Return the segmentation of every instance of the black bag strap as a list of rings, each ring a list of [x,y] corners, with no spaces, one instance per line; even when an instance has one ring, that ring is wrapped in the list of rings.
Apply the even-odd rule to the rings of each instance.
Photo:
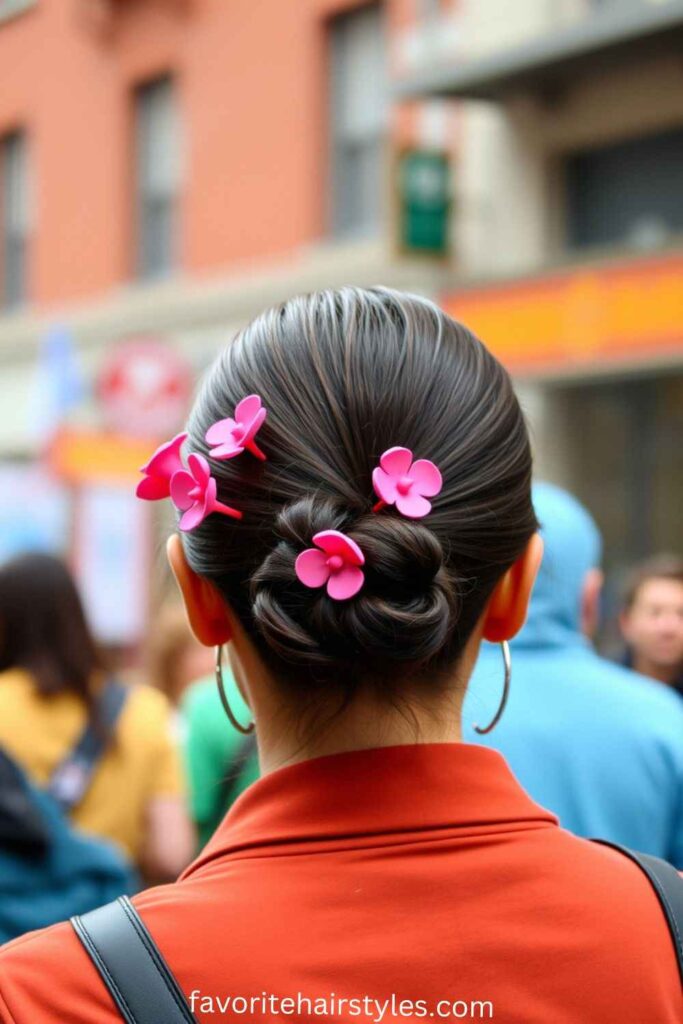
[[[637,852],[615,843],[600,839],[594,839],[593,841],[612,848],[622,853],[638,865],[648,878],[657,896],[666,918],[674,946],[682,983],[683,985],[683,879],[677,870],[669,863],[655,856]]]
[[[32,790],[24,774],[4,750],[0,748],[0,850],[9,850],[25,857],[40,858],[45,857],[50,845],[50,837],[49,830],[33,796]]]
[[[55,768],[46,787],[47,792],[57,801],[66,814],[80,803],[88,789],[95,771],[112,737],[116,724],[125,704],[129,690],[116,680],[109,680],[105,685],[98,700],[97,713],[98,727],[90,720],[72,749]]]
[[[197,1024],[183,993],[143,922],[128,898],[124,896],[115,901],[81,916],[72,918],[71,923],[106,987],[126,1024]]]

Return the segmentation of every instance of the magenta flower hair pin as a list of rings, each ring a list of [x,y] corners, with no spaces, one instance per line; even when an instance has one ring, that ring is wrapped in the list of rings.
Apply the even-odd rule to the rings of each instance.
[[[209,465],[205,457],[196,453],[189,453],[188,458],[188,468],[180,470],[173,475],[170,486],[171,498],[176,507],[183,513],[179,522],[179,529],[186,531],[194,529],[211,513],[218,512],[236,519],[242,519],[242,512],[234,509],[217,500],[217,482],[211,474]]]
[[[433,462],[423,459],[413,461],[413,454],[409,449],[401,447],[392,447],[383,453],[380,459],[380,465],[373,470],[372,479],[374,489],[380,499],[373,508],[373,512],[378,512],[387,505],[394,505],[401,514],[409,518],[422,518],[431,511],[432,505],[428,498],[436,496],[441,491],[443,484],[441,473]]]
[[[210,513],[217,512],[239,520],[243,513],[217,500],[217,484],[210,472],[209,464],[204,456],[194,453],[188,454],[187,469],[182,463],[181,448],[188,435],[183,433],[159,447],[141,471],[145,475],[136,488],[136,495],[145,500],[158,500],[170,497],[177,509],[183,513],[179,522],[179,527],[183,532],[195,529]]]
[[[181,457],[181,448],[187,437],[187,433],[180,433],[170,441],[162,445],[157,449],[148,462],[140,471],[144,474],[144,478],[138,483],[136,490],[136,496],[145,500],[160,500],[170,496],[170,482],[174,473],[184,468]]]
[[[354,596],[364,584],[364,574],[361,568],[365,561],[363,553],[357,543],[340,531],[329,530],[316,533],[312,539],[316,547],[307,549],[299,554],[295,563],[295,571],[298,578],[308,588],[319,588],[327,585],[327,595],[336,600],[345,600]]]
[[[266,456],[257,445],[254,439],[267,416],[267,411],[262,405],[261,398],[257,395],[250,395],[240,401],[235,410],[234,416],[216,422],[206,431],[205,439],[212,447],[209,453],[210,457],[217,460],[230,459],[242,453],[245,449],[261,460],[265,460]]]

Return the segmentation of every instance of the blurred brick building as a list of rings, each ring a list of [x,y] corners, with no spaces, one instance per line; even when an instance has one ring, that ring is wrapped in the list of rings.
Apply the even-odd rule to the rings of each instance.
[[[389,93],[389,41],[411,3],[361,4],[352,0],[39,0],[0,0],[0,180],[0,352],[19,414],[25,398],[39,333],[53,319],[68,320],[90,373],[95,372],[101,352],[121,337],[142,332],[160,333],[187,353],[200,369],[234,328],[267,304],[301,290],[350,280],[429,288],[434,277],[431,266],[397,264],[387,232],[389,139],[412,129],[411,116],[392,114]],[[0,427],[0,451],[25,449],[20,414]]]
[[[608,558],[616,569],[652,549],[681,547],[678,508],[683,500],[680,455],[683,396],[683,0],[0,0],[0,401],[0,459],[29,459],[38,448],[29,423],[37,354],[46,331],[55,323],[68,326],[87,383],[93,382],[119,340],[143,334],[161,339],[200,372],[233,331],[264,306],[299,291],[345,283],[382,283],[430,294],[476,330],[511,367],[531,420],[540,475],[571,486],[591,505],[608,537]],[[407,148],[450,155],[452,201],[447,229],[450,253],[434,260],[398,244],[401,199],[395,160]],[[70,416],[97,427],[101,413],[88,386]]]

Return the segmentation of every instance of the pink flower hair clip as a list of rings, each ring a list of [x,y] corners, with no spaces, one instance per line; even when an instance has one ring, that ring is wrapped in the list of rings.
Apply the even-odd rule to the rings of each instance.
[[[298,578],[308,588],[319,588],[327,584],[327,595],[336,600],[345,600],[354,596],[364,584],[364,574],[360,566],[364,565],[365,559],[362,551],[357,543],[343,533],[335,530],[327,530],[315,534],[312,539],[317,547],[307,549],[298,555],[295,564],[295,571]]]
[[[236,519],[242,519],[242,512],[234,509],[217,500],[217,482],[211,474],[208,462],[204,456],[192,452],[188,456],[188,467],[177,472],[172,477],[170,487],[172,501],[183,514],[179,522],[179,530],[189,531],[197,527],[211,513],[218,512]]]
[[[205,439],[212,447],[209,453],[211,457],[217,460],[230,459],[242,453],[245,449],[261,460],[265,460],[266,456],[253,439],[267,417],[267,411],[262,405],[261,398],[254,394],[242,399],[236,407],[234,416],[216,422],[206,432]]]
[[[160,500],[170,496],[170,484],[172,476],[178,471],[184,469],[180,451],[183,444],[187,438],[187,433],[180,433],[170,441],[160,446],[154,453],[146,465],[141,468],[144,477],[138,484],[136,490],[136,496],[144,500]]]
[[[141,470],[145,475],[136,488],[136,495],[143,500],[158,500],[170,497],[177,509],[183,513],[179,522],[179,528],[184,532],[194,529],[211,513],[216,512],[238,519],[242,519],[242,512],[232,508],[217,500],[217,482],[211,475],[209,464],[204,456],[194,453],[188,454],[188,468],[183,465],[180,450],[188,434],[182,433],[158,448],[149,461]]]
[[[380,459],[380,465],[374,469],[372,475],[373,487],[380,499],[373,508],[373,512],[378,512],[387,505],[394,505],[401,514],[409,518],[422,518],[431,511],[432,505],[427,499],[435,496],[441,491],[443,484],[441,473],[433,462],[423,459],[413,461],[413,454],[409,449],[401,447],[392,447],[383,453]]]

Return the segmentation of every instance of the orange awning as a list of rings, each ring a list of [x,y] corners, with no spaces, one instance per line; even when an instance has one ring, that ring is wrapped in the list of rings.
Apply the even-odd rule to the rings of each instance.
[[[668,255],[598,266],[583,266],[532,278],[464,289],[442,296],[442,306],[450,315],[467,324],[512,372],[527,374],[597,368],[604,364],[648,362],[674,356],[683,357],[683,254]]]
[[[157,446],[159,441],[138,439],[97,430],[64,429],[57,434],[50,448],[49,463],[54,472],[60,477],[72,483],[106,483],[130,485],[138,480],[140,467],[146,463]]]

